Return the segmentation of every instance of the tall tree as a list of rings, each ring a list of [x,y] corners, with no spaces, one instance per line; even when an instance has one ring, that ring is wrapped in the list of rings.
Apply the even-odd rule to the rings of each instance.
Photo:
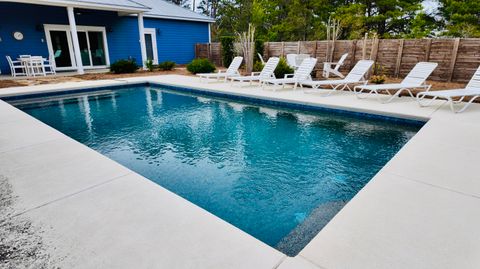
[[[424,0],[347,0],[343,1],[336,1],[338,7],[334,15],[343,22],[345,27],[353,32],[347,33],[358,39],[359,31],[376,32],[380,37],[387,38],[401,36],[409,32],[410,28],[410,23],[423,8],[421,4]]]
[[[436,32],[438,32],[438,28],[439,22],[431,15],[424,12],[419,12],[414,18],[413,20],[409,21],[409,29],[404,35],[404,37],[409,38],[417,38],[432,37],[436,36]]]
[[[201,0],[200,10],[205,14],[209,15],[217,21],[212,29],[216,36],[228,35],[233,36],[237,32],[247,31],[249,23],[255,26],[257,38],[267,41],[290,41],[324,39],[326,32],[326,23],[330,17],[341,20],[342,30],[340,38],[345,39],[358,39],[368,32],[376,32],[381,38],[410,37],[419,38],[432,35],[435,31],[437,22],[434,17],[423,12],[422,0]],[[454,1],[458,2],[471,2],[469,1]]]
[[[439,13],[446,21],[444,35],[458,37],[480,37],[480,1],[476,0],[439,0],[440,4]]]
[[[186,8],[190,8],[190,1],[188,0],[167,0],[167,1],[172,3]]]
[[[286,1],[284,12],[277,24],[272,27],[272,31],[277,35],[273,35],[273,39],[280,40],[311,40],[324,38],[325,34],[325,25],[324,23],[328,18],[331,8],[329,1],[325,0],[310,1],[306,0],[292,0],[290,1]]]
[[[215,19],[217,18],[217,14],[218,0],[201,0],[197,8],[200,12],[201,13],[205,15]]]

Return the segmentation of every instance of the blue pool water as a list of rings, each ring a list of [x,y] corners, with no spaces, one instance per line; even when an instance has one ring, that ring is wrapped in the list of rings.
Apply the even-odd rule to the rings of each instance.
[[[386,163],[422,126],[327,112],[309,112],[262,106],[230,100],[173,92],[158,86],[136,86],[128,88],[83,93],[68,97],[50,97],[46,99],[16,103],[17,107],[71,137],[109,157],[225,220],[266,243],[290,255],[298,253],[321,229]]]

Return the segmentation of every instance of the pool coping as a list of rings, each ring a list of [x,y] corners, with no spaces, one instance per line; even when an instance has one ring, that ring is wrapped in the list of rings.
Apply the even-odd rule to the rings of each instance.
[[[349,110],[336,107],[331,107],[319,105],[314,103],[294,102],[280,99],[268,98],[260,98],[254,95],[242,94],[242,95],[225,92],[211,91],[199,88],[189,88],[176,85],[149,81],[144,82],[136,82],[128,85],[133,87],[140,86],[155,86],[178,92],[190,93],[212,97],[221,98],[232,99],[236,101],[241,101],[254,103],[260,105],[264,105],[297,110],[321,112],[328,112],[358,117],[385,120],[393,122],[424,126],[423,125],[429,120],[423,117],[418,117],[403,115],[387,114],[383,115],[372,113],[371,111],[355,110]],[[95,92],[106,90],[111,90],[120,89],[126,85],[113,85],[111,86],[104,86],[93,88],[85,88],[37,93],[27,93],[19,95],[8,95],[2,96],[0,93],[0,98],[6,102],[13,103],[27,99],[34,99],[46,97]]]
[[[437,137],[431,137],[438,130],[442,131],[441,139],[451,139],[463,133],[465,137],[456,143],[456,149],[447,148],[457,154],[479,152],[478,147],[471,147],[472,140],[468,133],[480,132],[480,126],[475,122],[480,112],[479,105],[474,105],[471,111],[460,114],[454,114],[450,112],[443,101],[438,102],[431,108],[424,109],[412,104],[413,100],[404,97],[397,103],[382,105],[375,101],[357,100],[346,93],[328,97],[319,97],[290,91],[284,92],[262,91],[254,87],[247,88],[233,87],[228,84],[214,83],[199,83],[196,78],[172,75],[158,77],[128,78],[104,81],[94,81],[5,89],[0,92],[0,97],[39,93],[49,93],[57,91],[69,91],[97,87],[107,87],[147,83],[190,88],[210,93],[234,95],[244,98],[259,98],[266,101],[287,102],[291,104],[330,109],[339,109],[351,111],[427,122],[419,132],[351,201],[305,248],[300,254],[293,258],[287,258],[275,251],[265,250],[265,245],[253,238],[241,239],[249,242],[249,247],[258,248],[268,257],[256,257],[270,261],[269,265],[261,268],[347,268],[351,266],[358,268],[383,268],[388,265],[392,268],[401,268],[442,267],[437,264],[441,257],[453,250],[448,248],[437,251],[431,249],[431,241],[419,239],[419,235],[412,231],[410,240],[404,240],[419,245],[414,250],[418,254],[406,250],[405,241],[392,241],[385,246],[383,241],[392,238],[397,239],[395,229],[403,230],[395,226],[406,220],[391,218],[384,228],[386,236],[378,238],[369,227],[372,223],[363,223],[359,214],[365,216],[379,214],[370,210],[375,202],[386,200],[389,197],[378,197],[378,192],[392,192],[392,197],[398,193],[388,185],[393,183],[406,188],[421,189],[428,194],[432,192],[445,192],[458,200],[467,199],[466,204],[480,203],[480,185],[474,181],[444,178],[441,182],[437,179],[439,175],[433,173],[432,178],[423,170],[411,163],[412,155],[416,152],[426,158],[431,157],[434,161],[422,163],[426,167],[436,167],[445,160],[445,169],[440,172],[446,174],[453,172],[458,175],[454,159],[442,158],[442,154],[428,155],[431,148],[423,149],[423,144],[442,143]],[[386,208],[380,209],[398,213],[399,219],[403,215],[408,215],[405,208],[398,206],[398,200],[390,204],[385,203]],[[462,260],[472,267],[480,265],[480,262],[467,251],[455,255],[463,255]],[[430,215],[414,216],[408,221],[421,223],[429,218],[440,218],[444,216]],[[13,115],[24,113],[0,101],[1,106]],[[480,217],[459,215],[455,217],[467,219],[472,223],[480,223]],[[436,222],[430,229],[445,233],[446,226]],[[402,172],[402,167],[409,170],[418,169],[418,179],[415,173]],[[22,115],[22,119],[25,123],[37,120]],[[11,119],[0,117],[0,124],[11,122]],[[464,246],[478,246],[466,240]],[[421,206],[424,202],[421,197],[415,197]],[[467,169],[463,176],[471,177],[470,170]],[[244,233],[238,229],[228,230],[233,233]],[[461,233],[469,232],[474,235],[476,231],[467,229]],[[459,159],[459,165],[465,166],[465,160]],[[403,233],[402,237],[409,239],[409,233]],[[357,231],[354,235],[347,236],[351,230]],[[244,267],[240,263],[230,267]],[[206,214],[207,218],[217,218],[212,215]],[[86,147],[78,143],[74,147]],[[362,238],[357,238],[357,234],[363,234]],[[406,262],[404,257],[411,257]],[[361,204],[368,208],[363,210]],[[145,180],[142,176],[134,176]],[[356,223],[360,226],[351,226]],[[49,128],[45,126],[38,128]]]

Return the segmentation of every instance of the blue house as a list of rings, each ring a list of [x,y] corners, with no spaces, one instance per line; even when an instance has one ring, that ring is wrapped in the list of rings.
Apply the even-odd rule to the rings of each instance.
[[[182,65],[194,59],[194,47],[196,43],[205,43],[210,41],[210,23],[214,21],[210,18],[162,0],[84,0],[80,1],[66,0],[18,0],[20,1],[0,1],[0,69],[3,74],[11,73],[6,59],[7,55],[15,59],[20,55],[33,55],[54,58],[57,71],[76,71],[81,74],[87,69],[105,68],[119,59],[134,59],[140,64],[144,64],[148,58],[156,63],[168,60]]]

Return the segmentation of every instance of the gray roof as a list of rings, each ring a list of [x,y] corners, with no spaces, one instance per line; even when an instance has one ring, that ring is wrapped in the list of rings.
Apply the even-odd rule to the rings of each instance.
[[[94,4],[98,4],[112,6],[122,7],[133,8],[147,9],[149,8],[145,6],[133,1],[127,0],[67,0],[71,2],[81,3]]]
[[[8,0],[12,2],[40,4],[59,6],[68,6],[72,5],[76,7],[97,9],[112,10],[128,12],[144,12],[145,17],[161,18],[166,19],[183,20],[209,22],[215,22],[212,18],[194,12],[188,9],[163,0]]]
[[[198,21],[211,22],[215,21],[211,18],[206,16],[195,12],[189,9],[181,7],[172,3],[162,0],[130,0],[139,4],[150,8],[150,10],[146,11],[145,14],[146,17],[152,17],[169,19],[184,20]]]
[[[107,10],[115,10],[128,12],[131,11],[145,11],[150,9],[150,8],[139,3],[133,1],[127,0],[12,0],[11,2],[39,4],[58,6],[68,6],[73,5],[74,7],[87,8],[95,8]]]

